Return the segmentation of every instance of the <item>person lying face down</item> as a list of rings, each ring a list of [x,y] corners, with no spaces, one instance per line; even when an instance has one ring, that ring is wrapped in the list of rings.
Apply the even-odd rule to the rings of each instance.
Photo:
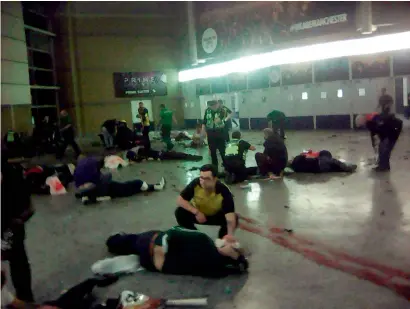
[[[196,161],[200,161],[204,157],[197,155],[193,155],[181,152],[169,151],[157,151],[152,149],[148,149],[144,146],[140,145],[142,146],[137,146],[127,151],[126,156],[127,159],[134,162],[140,162],[144,160],[175,160]]]
[[[145,232],[138,234],[116,234],[109,237],[106,242],[107,247],[109,252],[118,255],[129,255],[135,271],[139,264],[149,271],[160,272],[169,274],[188,275],[196,275],[210,277],[219,277],[227,275],[231,273],[240,273],[246,271],[248,267],[248,263],[240,249],[237,249],[237,243],[230,242],[232,238],[226,237],[223,247],[218,247],[212,239],[202,232],[194,230],[190,230],[179,227],[174,227],[164,231],[154,230]],[[118,257],[117,258],[107,259],[99,261],[92,266],[92,271],[97,274],[115,274],[130,270],[129,266],[124,263],[117,263],[122,258]],[[138,262],[138,257],[133,255],[139,255],[139,263]]]
[[[302,173],[315,173],[338,172],[353,172],[357,169],[357,165],[345,163],[332,157],[332,155],[328,150],[324,150],[317,152],[311,150],[303,152],[299,155],[289,162],[289,167],[293,169],[295,172]]]
[[[141,192],[158,191],[162,190],[165,185],[165,180],[163,176],[158,184],[147,184],[144,180],[136,179],[125,182],[117,182],[112,180],[112,174],[108,172],[106,173],[101,173],[101,169],[104,165],[104,160],[91,157],[80,156],[77,166],[74,172],[74,181],[77,189],[76,193],[76,197],[82,199],[83,203],[95,203],[100,199],[106,197],[114,198],[131,196]]]

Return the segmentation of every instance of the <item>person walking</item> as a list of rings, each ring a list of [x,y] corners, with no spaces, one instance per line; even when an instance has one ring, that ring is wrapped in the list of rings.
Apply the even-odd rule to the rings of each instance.
[[[161,129],[162,139],[163,141],[166,145],[168,151],[170,151],[174,146],[174,145],[171,140],[171,135],[172,125],[173,121],[176,125],[178,123],[177,122],[172,110],[168,109],[164,104],[160,104],[160,120],[159,125],[161,125]]]
[[[56,155],[57,159],[59,159],[63,158],[64,154],[68,145],[71,145],[77,157],[81,154],[81,151],[78,145],[75,140],[75,133],[73,125],[71,118],[66,110],[62,110],[60,113],[60,133],[62,140],[62,144],[59,148]]]

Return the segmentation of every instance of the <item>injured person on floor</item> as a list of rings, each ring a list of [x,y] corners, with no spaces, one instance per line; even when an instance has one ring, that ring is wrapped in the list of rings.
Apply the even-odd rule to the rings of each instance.
[[[289,166],[294,172],[301,173],[312,173],[343,172],[347,172],[352,173],[357,169],[357,165],[353,164],[346,163],[340,160],[333,158],[332,154],[328,151],[324,150],[317,152],[311,150],[303,152],[299,155],[289,162]]]
[[[141,267],[149,271],[180,275],[194,275],[208,277],[222,277],[234,273],[241,273],[247,271],[248,263],[239,244],[232,238],[228,237],[214,241],[203,232],[191,230],[180,227],[174,227],[166,231],[153,230],[137,234],[116,234],[109,237],[106,244],[110,253],[123,256],[105,259],[97,262],[92,266],[92,271],[98,275],[134,273]]]
[[[169,151],[157,151],[152,149],[148,149],[141,145],[142,146],[137,146],[127,151],[126,156],[127,159],[134,162],[140,162],[144,160],[175,160],[196,161],[201,161],[203,157],[198,155],[193,155],[181,152]]]
[[[91,157],[80,156],[78,163],[73,175],[76,188],[76,197],[82,199],[83,203],[88,204],[112,198],[127,197],[134,195],[141,192],[160,191],[165,187],[165,179],[162,177],[159,183],[155,184],[147,184],[145,181],[138,179],[122,182],[113,181],[111,172],[103,173],[102,174],[101,169],[104,165],[104,159],[98,160],[97,158],[90,156]]]

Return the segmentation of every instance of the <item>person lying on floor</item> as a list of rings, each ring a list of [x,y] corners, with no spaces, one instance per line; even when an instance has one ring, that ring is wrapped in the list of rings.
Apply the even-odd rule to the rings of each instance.
[[[288,161],[288,154],[286,146],[283,139],[269,127],[263,130],[265,142],[264,143],[264,153],[255,153],[255,159],[257,163],[261,176],[269,176],[270,179],[277,179],[283,177],[283,172],[287,165]]]
[[[76,193],[76,197],[82,199],[83,203],[88,204],[103,200],[107,198],[129,197],[138,193],[143,192],[159,191],[163,189],[165,185],[165,180],[163,176],[158,184],[147,184],[144,180],[136,179],[125,182],[117,182],[112,180],[112,174],[108,172],[102,174],[101,169],[104,165],[104,160],[89,156],[91,157],[80,156],[77,166],[74,172],[74,181],[77,189]]]
[[[67,188],[68,184],[73,181],[73,174],[76,167],[72,164],[62,164],[60,165],[50,166],[42,165],[38,165],[29,168],[25,168],[24,175],[30,187],[32,194],[37,194],[46,195],[50,194],[50,188],[47,183],[47,178],[53,176],[57,176],[61,182],[64,187]]]
[[[96,277],[90,278],[71,288],[57,299],[52,301],[47,301],[42,304],[35,304],[22,301],[17,298],[9,291],[5,285],[5,274],[2,269],[1,276],[2,274],[1,297],[1,308],[22,309],[101,309],[103,308],[108,309],[113,309],[117,308],[118,300],[109,300],[112,306],[94,305],[96,299],[92,294],[95,287],[106,287],[114,283],[119,279],[115,276]]]
[[[152,149],[148,149],[142,145],[141,146],[137,146],[126,152],[126,157],[127,159],[134,162],[140,162],[144,160],[150,160],[148,159],[159,160],[177,160],[196,161],[200,161],[204,157],[197,155],[193,155],[181,152],[169,151],[157,151]]]
[[[304,152],[297,156],[290,162],[289,166],[294,172],[301,173],[316,173],[339,172],[347,172],[352,173],[357,169],[357,165],[345,163],[332,157],[332,155],[328,150],[323,150],[318,152],[314,152],[311,150]]]
[[[255,146],[253,146],[249,143],[241,139],[241,134],[238,130],[232,133],[232,139],[227,145],[225,152],[225,157],[224,164],[226,176],[225,177],[225,182],[229,184],[242,182],[250,177],[257,174],[258,168],[256,167],[252,167],[246,168],[245,161],[246,163],[246,157],[248,150],[256,150]]]
[[[174,227],[166,231],[153,230],[137,234],[116,234],[109,237],[106,242],[109,253],[120,255],[126,255],[128,256],[107,259],[96,262],[92,267],[93,272],[100,275],[109,274],[131,273],[136,272],[140,265],[147,270],[155,272],[161,272],[166,274],[187,275],[194,275],[210,277],[220,277],[225,276],[231,273],[240,273],[246,271],[248,267],[248,263],[237,243],[233,238],[226,237],[221,245],[202,232],[190,230],[180,227]]]

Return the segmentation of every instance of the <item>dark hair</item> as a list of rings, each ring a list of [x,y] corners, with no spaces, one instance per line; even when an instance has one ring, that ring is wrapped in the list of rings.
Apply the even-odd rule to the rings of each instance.
[[[234,131],[232,134],[232,139],[240,139],[241,137],[241,132],[239,131]]]
[[[214,166],[216,165],[210,164],[206,164],[204,165],[200,168],[200,172],[206,172],[210,171],[213,177],[216,177],[218,172],[216,167]]]
[[[143,104],[143,102],[139,102],[139,104]]]
[[[197,123],[196,126],[196,128],[201,128],[202,126],[202,124],[201,123]]]
[[[165,108],[165,104],[161,104],[160,107],[161,108]]]
[[[213,106],[217,104],[218,102],[215,100],[210,100],[212,101],[207,101],[207,106],[210,107],[208,106]]]

